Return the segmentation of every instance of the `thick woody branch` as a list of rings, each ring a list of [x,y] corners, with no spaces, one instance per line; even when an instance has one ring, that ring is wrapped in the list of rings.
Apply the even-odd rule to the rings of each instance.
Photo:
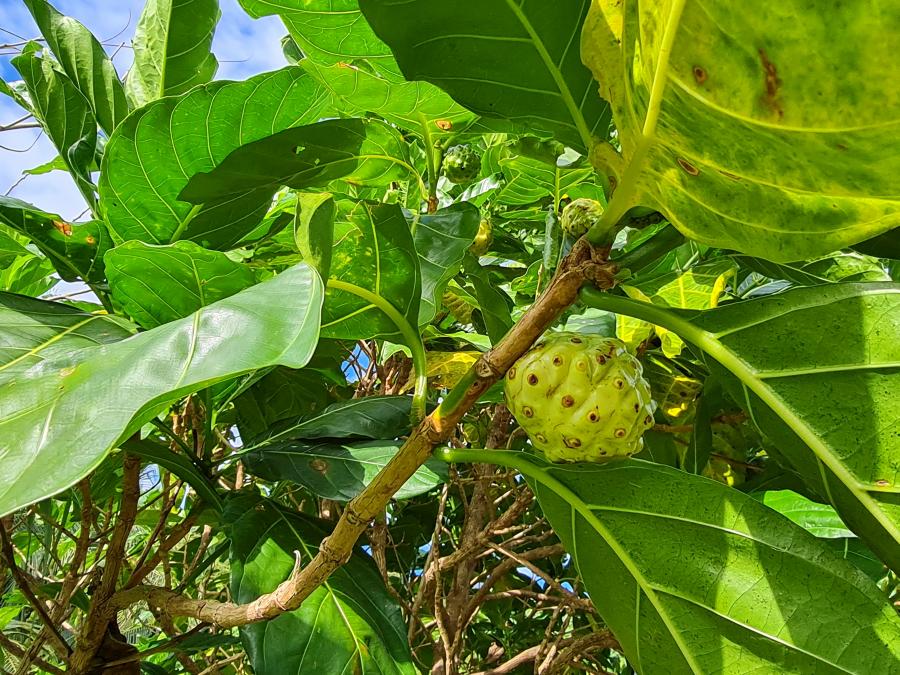
[[[399,489],[430,456],[433,448],[448,438],[464,415],[493,384],[503,376],[506,372],[577,298],[579,290],[588,280],[605,289],[614,286],[615,267],[606,262],[606,250],[593,249],[585,240],[580,240],[561,264],[558,272],[547,289],[521,319],[497,345],[481,357],[437,409],[416,427],[400,450],[364,490],[347,505],[332,534],[323,541],[317,555],[308,565],[296,571],[274,591],[244,605],[188,598],[165,588],[139,586],[119,592],[112,600],[116,608],[123,608],[143,600],[172,616],[188,616],[223,627],[231,627],[271,619],[296,608],[338,567],[347,561],[359,536]]]

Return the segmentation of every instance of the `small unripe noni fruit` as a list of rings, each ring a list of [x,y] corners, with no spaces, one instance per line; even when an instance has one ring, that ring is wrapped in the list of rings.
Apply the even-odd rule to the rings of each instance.
[[[602,462],[635,454],[643,448],[643,433],[653,425],[654,407],[649,384],[643,377],[641,363],[627,351],[623,342],[614,338],[573,333],[553,333],[545,336],[508,371],[505,381],[505,393],[508,407],[536,447],[551,461],[560,462],[590,461]]]
[[[457,145],[448,149],[443,158],[442,168],[444,176],[454,184],[463,184],[471,182],[479,176],[481,168],[481,156],[475,149],[468,145]]]
[[[598,201],[587,198],[579,198],[571,202],[564,208],[561,218],[561,228],[572,237],[577,239],[585,235],[601,218],[604,211],[603,205]]]
[[[468,249],[473,255],[480,256],[486,253],[489,249],[493,240],[493,230],[491,220],[486,218],[481,220],[478,231],[474,240]]]

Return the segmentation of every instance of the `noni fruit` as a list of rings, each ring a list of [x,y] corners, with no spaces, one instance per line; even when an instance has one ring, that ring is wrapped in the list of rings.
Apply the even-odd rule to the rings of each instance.
[[[561,218],[561,227],[567,234],[576,239],[585,235],[600,219],[604,211],[603,205],[598,201],[587,198],[578,198],[569,203],[564,209]]]
[[[508,371],[505,382],[505,394],[509,408],[536,448],[544,453],[548,460],[558,462],[592,461],[601,462],[634,455],[643,448],[642,434],[653,425],[654,406],[648,382],[643,378],[641,363],[626,350],[624,343],[618,339],[573,333],[553,333],[545,336]]]
[[[489,249],[493,240],[493,229],[491,220],[486,218],[481,220],[478,231],[474,240],[468,249],[472,254],[478,256],[484,255]]]
[[[453,183],[458,184],[468,183],[476,179],[480,173],[481,167],[481,158],[479,153],[469,145],[457,145],[448,149],[444,156],[442,166],[444,176]]]

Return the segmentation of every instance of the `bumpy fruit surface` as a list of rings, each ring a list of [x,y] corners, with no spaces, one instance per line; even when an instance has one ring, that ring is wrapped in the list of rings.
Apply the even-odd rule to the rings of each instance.
[[[480,256],[486,253],[489,249],[493,240],[493,229],[490,219],[482,219],[480,223],[478,231],[472,244],[470,245],[469,250],[473,255]]]
[[[642,434],[653,425],[653,404],[649,385],[643,377],[641,363],[626,351],[624,343],[617,339],[572,333],[553,333],[544,337],[508,371],[505,382],[505,392],[508,406],[537,449],[541,450],[550,461],[565,462],[583,461],[602,462],[635,454],[643,448]]]
[[[444,156],[442,167],[444,176],[450,181],[457,184],[469,183],[478,177],[481,167],[481,158],[479,153],[469,145],[459,145],[449,148]]]
[[[573,238],[579,238],[587,233],[589,229],[599,221],[604,211],[603,205],[598,201],[587,198],[579,198],[571,202],[564,208],[561,218],[561,228]]]

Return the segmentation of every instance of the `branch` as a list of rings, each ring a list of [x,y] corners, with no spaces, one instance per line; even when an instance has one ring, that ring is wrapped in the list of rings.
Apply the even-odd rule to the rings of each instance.
[[[75,651],[70,658],[69,671],[77,674],[89,671],[91,662],[102,644],[107,632],[110,621],[116,613],[108,601],[114,594],[121,564],[126,555],[125,551],[128,537],[135,521],[140,493],[139,479],[140,471],[140,460],[136,455],[126,454],[124,458],[123,489],[118,518],[114,527],[106,552],[106,564],[103,570],[98,587],[93,595],[90,607]]]
[[[45,627],[53,638],[60,656],[68,656],[71,652],[71,648],[65,640],[52,620],[42,602],[37,598],[32,589],[28,579],[16,563],[15,556],[5,523],[0,520],[0,544],[5,561],[19,589],[40,618]]]
[[[318,553],[308,565],[294,572],[272,592],[244,605],[188,598],[165,588],[140,586],[117,593],[110,603],[119,610],[143,600],[172,616],[186,616],[227,628],[270,619],[297,608],[337,568],[347,561],[359,536],[405,483],[430,456],[434,446],[446,440],[464,415],[478,400],[531,346],[577,298],[579,291],[586,281],[592,281],[602,288],[614,286],[615,267],[606,261],[607,250],[595,250],[584,240],[580,240],[561,264],[558,273],[545,292],[496,346],[482,355],[436,410],[416,427],[400,450],[363,491],[348,504],[331,535],[322,542]]]
[[[22,660],[26,655],[26,650],[18,644],[0,633],[0,647],[8,651],[14,656]],[[37,656],[32,656],[28,662],[38,666],[51,675],[63,675],[64,671],[50,664]]]

